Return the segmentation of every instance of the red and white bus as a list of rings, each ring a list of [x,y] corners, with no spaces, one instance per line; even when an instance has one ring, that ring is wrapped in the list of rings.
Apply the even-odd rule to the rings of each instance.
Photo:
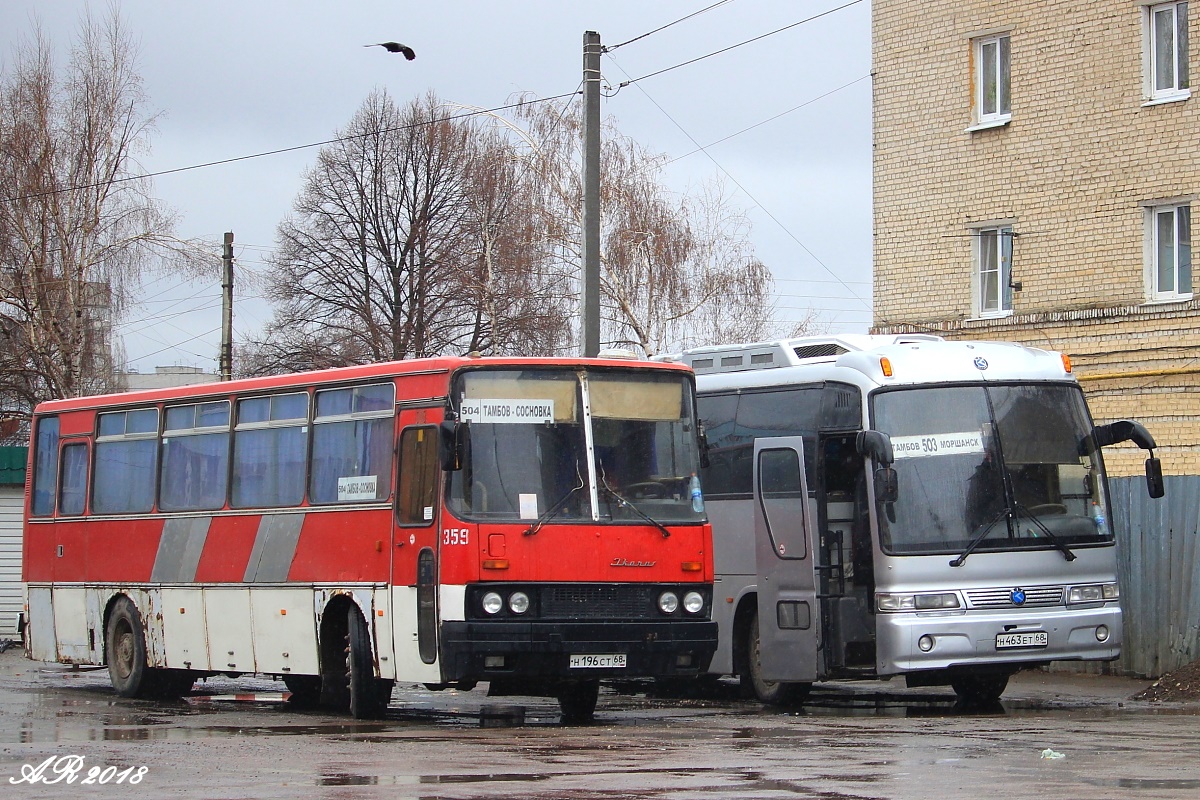
[[[203,675],[256,673],[282,677],[296,701],[318,702],[363,717],[381,716],[396,680],[455,688],[489,682],[490,693],[556,696],[566,718],[587,719],[594,711],[600,678],[687,677],[704,673],[716,646],[711,535],[699,489],[700,443],[691,370],[679,365],[600,359],[446,357],[51,402],[35,409],[26,506],[24,560],[30,658],[76,664],[107,664],[115,689],[123,696],[179,696]]]

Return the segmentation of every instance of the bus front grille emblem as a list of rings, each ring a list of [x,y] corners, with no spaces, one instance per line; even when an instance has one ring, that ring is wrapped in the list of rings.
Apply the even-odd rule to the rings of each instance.
[[[1026,601],[1026,593],[1022,588],[1017,588],[1012,591],[1010,596],[1013,604],[1018,606],[1023,605]]]

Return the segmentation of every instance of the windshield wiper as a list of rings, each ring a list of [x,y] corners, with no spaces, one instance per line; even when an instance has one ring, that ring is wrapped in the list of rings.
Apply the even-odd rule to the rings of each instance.
[[[631,510],[636,515],[657,528],[662,532],[663,538],[667,538],[671,535],[670,532],[664,525],[647,514],[631,502],[612,489],[608,484],[601,470],[600,481],[600,487],[617,500],[618,504]]]
[[[990,533],[992,529],[1001,517],[1009,516],[1010,513],[1008,508],[1005,506],[999,509],[995,515],[983,525],[981,530],[968,544],[964,551],[957,557],[949,562],[949,565],[953,567],[960,567],[964,563],[966,559],[983,541]]]
[[[1019,503],[1015,503],[1014,508],[1018,515],[1022,513],[1031,520],[1034,524],[1046,537],[1054,546],[1062,552],[1066,561],[1072,561],[1076,559],[1076,556],[1070,548],[1046,526],[1043,522],[1030,512],[1028,508]]]
[[[585,482],[580,474],[578,461],[576,461],[577,478],[579,479],[579,483],[567,492],[564,496],[545,511],[537,519],[530,527],[523,531],[523,536],[534,535],[539,531],[541,527],[563,509],[566,504],[573,495],[585,486]]]

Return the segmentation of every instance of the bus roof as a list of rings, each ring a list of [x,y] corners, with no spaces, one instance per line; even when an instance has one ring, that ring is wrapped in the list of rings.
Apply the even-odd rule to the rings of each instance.
[[[287,374],[137,391],[46,401],[36,407],[37,414],[185,399],[218,398],[233,394],[312,385],[335,384],[374,378],[392,378],[407,375],[449,373],[463,367],[587,367],[669,370],[691,373],[687,365],[620,357],[579,358],[523,357],[442,356],[429,358],[394,361]]]
[[[825,380],[848,380],[868,388],[933,383],[1025,380],[1075,382],[1067,360],[1059,353],[1007,342],[983,341],[948,341],[940,337],[917,334],[893,336],[861,335],[820,336],[755,343],[695,348],[669,358],[693,367],[704,391]],[[885,375],[884,358],[891,370],[891,376]]]

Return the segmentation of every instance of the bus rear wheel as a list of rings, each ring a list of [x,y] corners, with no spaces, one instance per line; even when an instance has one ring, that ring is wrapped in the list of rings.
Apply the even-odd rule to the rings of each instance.
[[[561,712],[561,720],[563,724],[576,724],[587,723],[593,720],[599,692],[599,681],[595,680],[574,682],[566,684],[559,688],[557,696]]]
[[[115,601],[106,626],[105,653],[111,682],[118,695],[124,697],[140,697],[148,694],[149,686],[145,638],[141,615],[136,606],[128,597],[122,596]]]
[[[811,683],[783,682],[766,680],[761,675],[761,649],[759,619],[756,611],[751,618],[749,634],[746,638],[747,646],[745,657],[746,673],[742,677],[743,682],[748,679],[753,696],[759,701],[765,704],[782,707],[793,707],[801,705],[806,700],[811,689]]]
[[[282,679],[290,694],[288,702],[293,708],[315,708],[320,702],[321,698],[322,680],[320,676],[308,675],[284,675]]]
[[[370,638],[366,623],[356,606],[348,609],[348,621],[347,676],[349,692],[349,711],[355,719],[377,719],[383,717],[390,698],[393,681],[376,679]]]
[[[956,695],[958,704],[962,706],[974,708],[996,705],[1007,686],[1010,677],[1009,673],[982,673],[961,676],[952,681],[951,685]]]

